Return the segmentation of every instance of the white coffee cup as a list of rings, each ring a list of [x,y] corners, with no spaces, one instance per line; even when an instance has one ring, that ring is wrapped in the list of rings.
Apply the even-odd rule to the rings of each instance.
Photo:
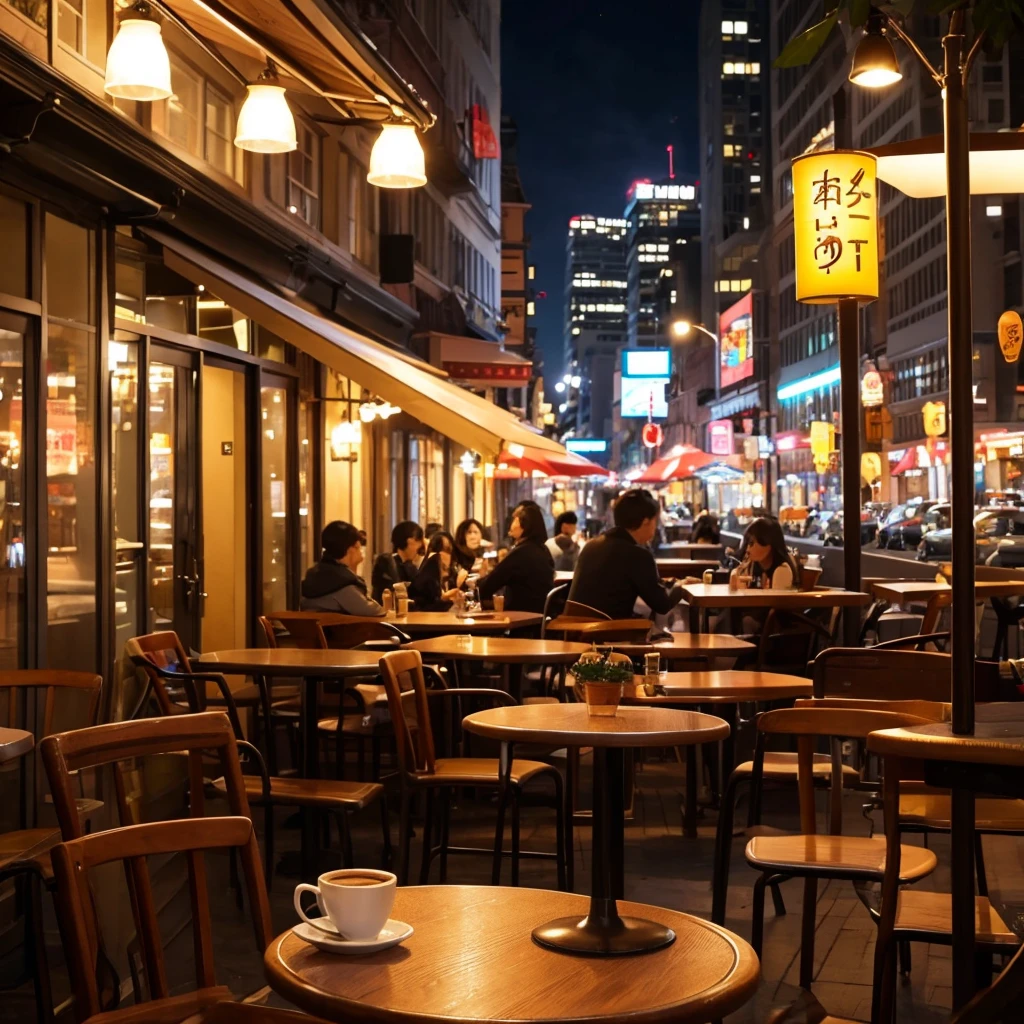
[[[296,912],[307,923],[330,934],[336,932],[347,940],[371,940],[377,938],[389,918],[394,903],[397,879],[393,873],[375,869],[353,868],[329,871],[320,876],[316,886],[301,882],[296,888],[293,901]],[[330,921],[334,928],[326,928],[322,920],[308,918],[301,905],[301,894],[306,891],[314,893],[320,910]]]

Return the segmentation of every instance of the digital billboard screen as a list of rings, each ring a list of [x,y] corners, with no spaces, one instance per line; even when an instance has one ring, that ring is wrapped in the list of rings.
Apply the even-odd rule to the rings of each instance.
[[[720,315],[719,330],[720,387],[728,387],[752,376],[754,372],[752,325],[752,293],[748,292],[744,297]]]
[[[670,351],[666,349],[625,349],[622,353],[622,377],[660,378],[667,379],[671,376],[670,364]]]
[[[640,418],[665,419],[669,413],[666,396],[666,385],[670,382],[667,377],[623,377],[621,383],[621,410],[620,415],[624,418]]]

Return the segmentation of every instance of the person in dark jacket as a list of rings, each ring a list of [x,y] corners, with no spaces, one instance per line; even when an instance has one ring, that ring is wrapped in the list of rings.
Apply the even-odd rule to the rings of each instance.
[[[540,509],[532,503],[518,505],[513,514],[508,533],[514,544],[507,557],[496,565],[492,571],[479,583],[478,592],[481,601],[490,600],[498,590],[504,590],[506,611],[543,612],[545,601],[554,581],[554,565],[552,557],[546,546],[547,532]]]
[[[366,581],[357,573],[364,557],[364,541],[360,529],[342,521],[333,521],[325,526],[321,535],[322,555],[320,561],[308,570],[302,582],[300,608],[304,610],[328,611],[361,616],[384,616],[384,608],[369,596]]]
[[[453,559],[454,541],[451,535],[444,531],[439,531],[432,536],[428,545],[428,554],[409,586],[409,596],[415,603],[416,611],[446,611],[450,609],[455,596],[467,576],[466,570],[456,565]]]
[[[374,563],[371,578],[373,600],[381,602],[384,591],[401,582],[408,584],[415,576],[422,560],[424,533],[419,524],[411,521],[397,523],[391,534],[392,553],[379,555]]]
[[[692,526],[690,537],[690,543],[698,543],[717,544],[721,543],[721,531],[718,517],[713,513],[703,509],[698,515]]]
[[[568,600],[588,605],[616,619],[633,617],[635,604],[639,598],[656,614],[666,614],[679,602],[683,593],[678,586],[668,589],[663,583],[653,554],[648,546],[657,529],[660,512],[659,502],[646,490],[637,488],[624,493],[614,505],[614,526],[584,546],[578,558]]]

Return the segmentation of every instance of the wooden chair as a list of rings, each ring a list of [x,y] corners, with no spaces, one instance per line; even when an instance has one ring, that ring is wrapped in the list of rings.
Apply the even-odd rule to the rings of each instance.
[[[587,604],[575,601],[566,601],[565,605],[561,614],[567,617],[584,617],[593,620],[609,620],[611,617],[607,614]]]
[[[558,615],[562,614],[571,583],[565,582],[553,587],[546,596],[542,613],[542,622],[539,637],[544,638],[547,623]]]
[[[615,620],[603,620],[582,624],[574,631],[573,638],[585,643],[602,644],[621,642],[642,643],[646,641],[654,625],[650,620],[630,618]]]
[[[554,766],[542,762],[514,759],[508,777],[507,793],[498,759],[467,757],[436,757],[429,700],[437,699],[461,701],[469,696],[507,705],[516,703],[505,691],[477,688],[427,690],[420,651],[402,651],[385,654],[380,661],[380,670],[385,685],[397,742],[401,791],[399,884],[408,884],[411,832],[411,800],[421,789],[427,796],[424,829],[420,884],[427,883],[432,858],[439,856],[441,882],[446,882],[448,853],[491,853],[493,860],[492,883],[499,884],[503,846],[505,805],[512,800],[512,884],[518,885],[520,855],[556,859],[559,889],[566,889],[570,853],[566,842],[565,809],[562,776]],[[498,790],[499,802],[495,847],[491,850],[450,847],[449,840],[451,793],[460,786]],[[549,778],[553,785],[553,805],[556,817],[556,853],[523,853],[519,847],[520,806],[525,785],[540,778]],[[434,795],[439,792],[441,803],[441,828],[439,846],[432,846]],[[410,700],[415,711],[411,712],[406,708]]]
[[[267,896],[259,869],[259,852],[251,820],[244,816],[196,819],[185,827],[178,820],[124,827],[66,841],[53,850],[60,927],[74,995],[77,1021],[111,1024],[174,1024],[232,998],[229,988],[216,983],[208,881],[204,856],[207,851],[236,851],[242,862],[258,953],[262,954],[274,938]],[[103,1013],[95,968],[100,954],[98,925],[93,909],[90,873],[94,868],[121,861],[130,892],[135,893],[138,938],[149,981],[148,1000],[136,992],[137,1005]],[[183,855],[187,865],[195,957],[196,990],[184,995],[170,995],[167,967],[147,857],[165,858],[177,854]],[[314,1020],[301,1014],[248,1004],[202,1019],[257,1024],[297,1024]]]
[[[43,929],[42,891],[53,884],[49,851],[59,839],[59,832],[50,826],[33,828],[24,828],[0,834],[0,884],[12,880],[23,889],[22,899],[26,932],[26,961],[33,980],[38,1020],[53,1020],[52,997]],[[94,725],[98,710],[103,678],[93,673],[56,670],[10,670],[0,672],[0,696],[6,694],[6,725],[12,729],[34,724],[36,736],[45,737],[52,732],[57,704],[74,700],[75,693],[80,696],[85,726]],[[73,801],[75,817],[85,817],[102,806],[102,802],[84,797],[80,789]],[[29,796],[22,776],[19,792],[19,823],[24,827],[28,816]],[[30,692],[42,696],[41,712],[33,721],[26,706]],[[13,763],[10,769],[19,770]]]
[[[317,814],[332,813],[336,816],[346,866],[352,863],[351,839],[348,824],[349,816],[377,802],[380,807],[384,845],[384,864],[390,861],[390,833],[384,788],[380,783],[270,776],[261,757],[262,775],[245,775],[244,782],[250,803],[260,806],[292,806]],[[146,672],[159,704],[174,707],[168,687],[180,687],[188,703],[188,710],[194,713],[205,710],[204,693],[200,691],[198,683],[215,684],[219,690],[236,738],[241,740],[242,732],[232,693],[221,673],[174,672],[157,665],[144,650],[154,644],[147,636],[128,641],[126,648],[132,661]],[[272,879],[274,836],[272,817],[268,814],[268,827],[264,838],[268,889]],[[224,789],[221,784],[215,782],[215,788]]]
[[[919,779],[922,773],[920,764],[894,757],[885,757],[883,779],[886,858],[882,881],[875,952],[872,1019],[875,1024],[888,1024],[894,1017],[896,965],[896,950],[901,944],[915,941],[945,945],[952,943],[952,901],[949,893],[900,890],[900,880],[905,873],[904,860],[908,849],[900,841],[905,826],[902,817],[903,804],[902,781],[909,779]],[[993,1024],[1002,1017],[995,1015],[1002,1000],[1016,989],[1018,997],[1021,990],[1021,940],[1004,922],[985,894],[975,897],[976,944],[979,954],[1014,954],[1016,966],[1005,983],[1001,999],[992,998],[989,1008],[993,1016],[982,1016],[977,1000],[968,1019]],[[1012,1020],[1020,1019],[1020,1006],[1018,1001]],[[978,805],[988,802],[978,799]]]
[[[827,647],[832,645],[839,609],[832,609],[826,626],[808,614],[788,610],[782,611],[772,608],[769,612],[757,639],[758,645],[755,663],[756,670],[800,674],[804,674],[820,646]]]
[[[763,932],[764,889],[770,878],[800,877],[804,879],[802,934],[799,981],[801,988],[810,988],[812,982],[817,884],[818,879],[838,879],[852,881],[880,881],[889,855],[886,841],[878,837],[855,837],[836,834],[820,835],[817,828],[813,768],[814,743],[821,738],[865,739],[870,731],[923,724],[942,719],[949,707],[925,702],[878,703],[879,710],[862,707],[836,707],[829,701],[798,701],[794,708],[766,712],[758,717],[758,748],[755,757],[755,782],[759,773],[759,761],[763,762],[763,738],[768,735],[783,735],[797,738],[799,768],[798,781],[801,832],[795,836],[756,836],[748,842],[745,853],[747,863],[762,873],[754,888],[752,946],[760,956]],[[900,884],[912,883],[930,874],[938,862],[933,852],[916,846],[901,848],[896,856],[902,858],[896,881]],[[841,802],[841,787],[832,787],[832,801]]]

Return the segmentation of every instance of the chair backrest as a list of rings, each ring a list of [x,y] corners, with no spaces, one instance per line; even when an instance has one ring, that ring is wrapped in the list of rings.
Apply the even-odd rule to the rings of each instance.
[[[19,695],[23,700],[29,690],[44,691],[44,703],[42,711],[42,720],[36,723],[39,736],[45,736],[51,732],[58,693],[62,690],[80,693],[86,702],[85,715],[87,726],[95,724],[103,678],[93,673],[74,671],[44,669],[40,670],[16,670],[0,671],[0,694],[7,692],[7,726],[13,728],[19,726],[20,719]]]
[[[952,606],[952,589],[936,594],[928,601],[920,628],[920,634],[930,634],[937,631],[943,610]]]
[[[328,645],[321,622],[315,613],[304,612],[281,612],[265,616],[272,624],[276,624],[286,631],[294,642],[295,647],[302,649],[327,649]]]
[[[872,700],[908,700],[945,701],[950,697],[949,654],[906,650],[884,650],[832,647],[821,652],[813,661],[813,692],[815,697],[845,697]]]
[[[258,624],[263,632],[267,647],[271,649],[279,648],[276,630],[272,618],[266,615],[260,615],[258,618]]]
[[[179,714],[187,705],[187,701],[174,694],[157,672],[152,671],[153,667],[176,672],[191,672],[191,666],[187,655],[176,633],[172,631],[163,631],[130,638],[125,645],[125,653],[134,664],[145,671],[162,715]]]
[[[409,637],[394,624],[382,621],[356,621],[345,624],[331,624],[324,630],[329,647],[337,649],[353,649],[366,644],[382,645],[388,642],[398,645],[409,641]]]
[[[610,620],[611,616],[593,607],[577,601],[566,601],[566,602],[561,614],[567,617],[586,618],[593,620]]]
[[[202,754],[219,754],[231,814],[249,816],[249,807],[233,730],[228,716],[218,711],[112,723],[59,733],[44,738],[39,745],[62,836],[66,840],[77,838],[83,833],[75,801],[75,773],[109,764],[113,765],[121,825],[127,824],[130,810],[124,789],[122,763],[135,758],[161,754],[186,753],[189,759],[190,814],[201,818],[204,809],[203,772]]]
[[[823,738],[865,739],[869,733],[877,730],[928,724],[948,716],[948,705],[922,703],[916,705],[916,710],[926,712],[910,714],[886,709],[886,702],[880,701],[864,707],[837,706],[826,700],[801,700],[795,707],[761,713],[756,721],[759,734],[780,734],[797,738],[799,807],[802,834],[815,834],[817,830],[813,765],[815,739]],[[834,800],[841,789],[833,782]]]
[[[542,612],[541,637],[545,637],[545,628],[548,621],[562,613],[571,584],[567,581],[556,585],[547,593]]]
[[[580,642],[601,644],[615,641],[632,642],[644,642],[654,625],[649,619],[618,619],[581,624],[575,632]]]
[[[269,908],[252,821],[241,816],[204,819],[185,823],[173,821],[130,826],[81,837],[59,844],[52,852],[57,894],[58,915],[79,1020],[101,1012],[96,970],[100,952],[100,937],[94,912],[89,876],[91,869],[121,860],[130,892],[135,893],[137,938],[146,968],[150,999],[167,999],[170,995],[163,945],[146,857],[184,854],[188,870],[197,988],[210,989],[216,985],[209,897],[203,853],[207,850],[236,850],[240,854],[258,949],[262,955],[273,938]]]
[[[384,654],[379,661],[379,669],[386,690],[390,715],[394,729],[400,770],[411,774],[420,773],[433,774],[435,765],[435,753],[430,719],[429,702],[420,651],[414,650],[401,650]],[[411,695],[415,709],[415,729],[411,728],[407,712],[407,695]]]

